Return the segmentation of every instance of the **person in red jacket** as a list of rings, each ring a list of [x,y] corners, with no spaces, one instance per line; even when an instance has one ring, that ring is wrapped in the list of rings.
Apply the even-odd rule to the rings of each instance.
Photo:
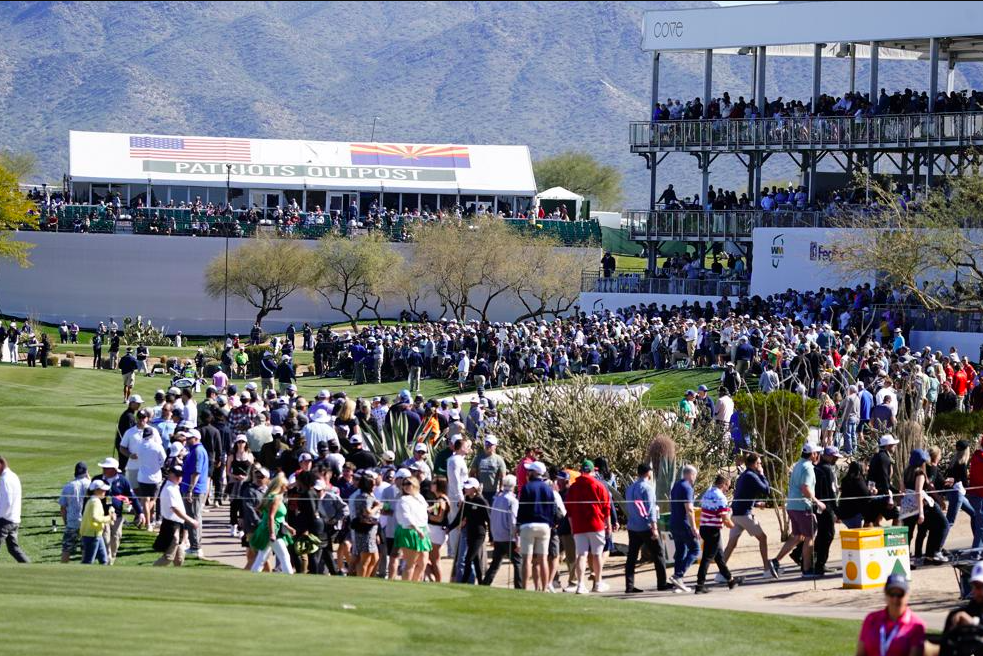
[[[961,412],[965,409],[965,399],[969,386],[969,381],[966,372],[960,363],[955,363],[954,366],[955,371],[952,380],[952,386],[957,398],[957,410]]]
[[[612,532],[610,505],[611,499],[606,486],[593,475],[594,465],[592,461],[586,459],[581,466],[582,473],[570,487],[565,500],[576,550],[577,594],[588,594],[585,573],[586,559],[589,555],[591,568],[594,573],[593,592],[604,592],[610,588],[602,579],[603,555],[606,539]]]

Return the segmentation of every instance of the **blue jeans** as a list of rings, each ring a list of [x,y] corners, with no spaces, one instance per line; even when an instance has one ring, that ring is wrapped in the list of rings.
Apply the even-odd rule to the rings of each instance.
[[[683,528],[681,529],[672,529],[671,532],[674,543],[674,577],[681,579],[684,575],[688,568],[699,558],[700,552],[700,548],[698,540],[689,528]]]
[[[452,581],[470,584],[476,583],[476,573],[473,563],[468,567],[467,576],[465,577],[467,542],[465,531],[461,530],[455,558],[453,577]]]
[[[82,564],[93,564],[97,559],[100,564],[108,565],[108,556],[105,542],[102,535],[94,537],[81,537],[83,551]]]
[[[843,451],[847,454],[852,454],[855,449],[856,445],[857,428],[860,421],[851,419],[844,423],[843,438]]]
[[[948,505],[946,517],[951,528],[954,525],[959,511],[961,509],[968,514],[972,523],[975,514],[974,509],[967,498],[964,494],[955,489],[950,489],[945,491],[947,498]]]
[[[974,513],[972,521],[972,526],[973,540],[971,548],[976,549],[983,547],[983,497],[975,496],[969,496],[967,498],[972,508]]]

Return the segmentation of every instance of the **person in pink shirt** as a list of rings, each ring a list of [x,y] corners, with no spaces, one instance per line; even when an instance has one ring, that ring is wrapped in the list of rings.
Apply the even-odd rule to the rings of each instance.
[[[900,574],[891,574],[885,583],[886,608],[868,614],[861,627],[856,656],[922,656],[925,642],[926,624],[908,607],[909,585],[905,576]]]
[[[224,393],[228,385],[229,381],[227,374],[218,366],[213,376],[212,384],[215,386],[220,393]]]

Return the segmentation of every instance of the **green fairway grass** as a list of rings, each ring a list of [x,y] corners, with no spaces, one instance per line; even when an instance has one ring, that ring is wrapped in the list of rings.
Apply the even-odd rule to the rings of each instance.
[[[803,653],[812,656],[841,656],[854,650],[857,622],[806,617],[791,617],[640,603],[571,595],[550,595],[450,584],[411,584],[370,579],[302,576],[256,575],[230,569],[173,569],[55,565],[18,566],[0,565],[0,638],[5,655],[59,656],[108,649],[116,653],[165,654],[239,654],[312,653],[500,655],[527,652],[611,654],[621,656],[649,650],[679,656],[731,655],[780,656]]]

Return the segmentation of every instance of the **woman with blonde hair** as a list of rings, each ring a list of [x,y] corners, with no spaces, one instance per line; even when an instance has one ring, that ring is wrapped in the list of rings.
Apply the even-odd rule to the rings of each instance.
[[[357,418],[355,416],[356,404],[354,400],[350,399],[346,399],[340,408],[334,423],[335,430],[341,443],[345,444],[350,437],[360,431]]]
[[[261,513],[260,522],[250,540],[250,546],[258,552],[251,568],[253,572],[261,572],[272,550],[283,574],[293,574],[288,548],[292,541],[294,529],[286,523],[286,507],[283,496],[287,486],[287,480],[281,471],[272,479],[267,489],[265,497],[258,509]]]
[[[395,538],[395,547],[400,550],[404,565],[402,580],[422,581],[426,565],[425,555],[430,553],[432,546],[428,528],[428,504],[420,493],[419,481],[413,476],[402,481],[403,495],[397,500],[394,511],[394,517],[397,523]]]
[[[819,414],[821,422],[821,429],[820,438],[822,446],[831,446],[836,431],[837,421],[837,406],[828,393],[824,392],[820,398]]]

